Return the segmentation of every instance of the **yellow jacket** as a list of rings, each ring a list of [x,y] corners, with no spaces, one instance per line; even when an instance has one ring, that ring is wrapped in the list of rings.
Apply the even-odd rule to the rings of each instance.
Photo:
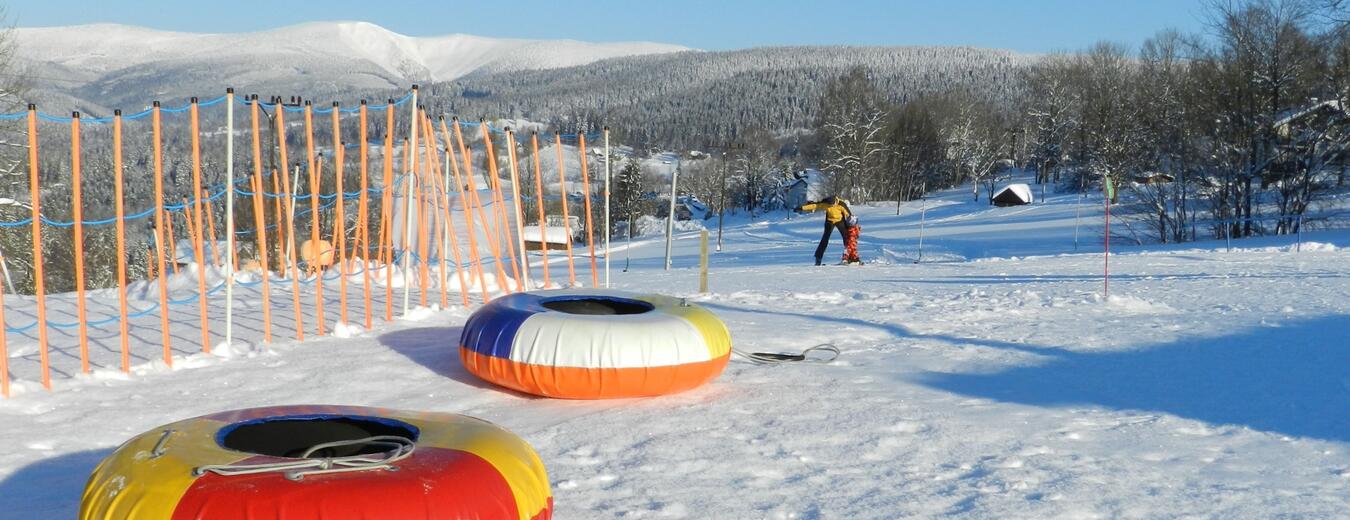
[[[806,204],[798,208],[804,211],[808,211],[813,212],[819,209],[823,209],[826,213],[826,222],[830,224],[836,224],[851,215],[847,207],[847,201],[843,199],[837,199],[833,204],[825,202],[818,202]]]

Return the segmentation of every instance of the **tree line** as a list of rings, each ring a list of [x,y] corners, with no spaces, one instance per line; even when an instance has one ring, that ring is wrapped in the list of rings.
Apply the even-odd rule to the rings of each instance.
[[[1346,101],[1350,90],[1350,35],[1341,1],[1254,0],[1243,3],[1209,3],[1207,32],[1189,35],[1164,29],[1135,49],[1104,41],[1080,52],[1052,54],[1017,70],[1018,97],[1002,104],[961,88],[921,95],[896,104],[867,68],[854,68],[829,83],[821,99],[811,160],[831,174],[831,190],[862,201],[909,200],[935,189],[970,183],[991,198],[1002,173],[1016,167],[1036,172],[1036,181],[1083,192],[1109,182],[1131,194],[1119,211],[1125,218],[1125,234],[1139,241],[1178,242],[1198,238],[1296,232],[1304,214],[1315,208],[1321,195],[1344,185],[1350,130]]]

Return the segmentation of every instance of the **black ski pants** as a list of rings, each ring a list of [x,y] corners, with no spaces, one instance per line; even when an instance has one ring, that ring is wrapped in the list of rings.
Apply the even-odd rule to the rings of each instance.
[[[837,229],[842,239],[845,237],[847,226],[846,222],[842,221],[831,223],[826,220],[822,237],[815,252],[815,259],[817,264],[821,264],[823,256],[827,248],[833,230]]]

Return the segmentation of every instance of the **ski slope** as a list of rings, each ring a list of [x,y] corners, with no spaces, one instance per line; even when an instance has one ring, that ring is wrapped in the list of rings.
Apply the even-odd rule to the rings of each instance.
[[[539,399],[498,389],[477,380],[459,365],[454,341],[477,302],[464,309],[452,289],[449,309],[416,309],[390,323],[383,322],[383,288],[377,291],[375,327],[294,344],[289,286],[273,287],[277,342],[261,345],[257,288],[243,288],[235,310],[237,343],[204,356],[193,305],[173,317],[174,369],[162,366],[156,316],[134,320],[133,376],[116,371],[116,326],[92,330],[96,371],[80,376],[70,346],[52,356],[60,372],[51,393],[36,386],[32,334],[9,335],[18,395],[0,404],[0,510],[15,518],[70,518],[90,469],[124,440],[163,423],[225,409],[299,403],[364,405],[461,413],[493,421],[525,437],[540,453],[549,471],[559,518],[881,518],[951,516],[979,518],[1338,517],[1350,509],[1350,291],[1350,231],[1306,233],[1299,252],[1287,236],[1237,241],[1229,252],[1221,241],[1162,247],[1118,247],[1111,258],[1110,297],[1103,296],[1101,197],[1049,194],[1044,204],[1001,209],[970,201],[969,188],[895,206],[861,207],[863,267],[811,266],[823,216],[776,214],[761,219],[729,218],[721,251],[711,255],[710,294],[697,294],[698,232],[679,232],[671,271],[663,270],[664,243],[655,237],[615,243],[610,275],[615,288],[685,296],[722,316],[739,351],[794,351],[829,342],[843,352],[835,362],[761,366],[735,358],[722,377],[697,390],[653,399],[587,402]],[[25,320],[25,302],[6,296],[8,318]],[[115,294],[96,294],[93,315],[115,307]],[[337,307],[335,283],[327,286],[329,330]],[[567,268],[554,254],[553,282],[566,281]],[[313,336],[312,293],[306,293],[305,324]],[[589,262],[578,257],[577,278],[589,285]],[[826,257],[835,260],[843,250],[836,236]]]

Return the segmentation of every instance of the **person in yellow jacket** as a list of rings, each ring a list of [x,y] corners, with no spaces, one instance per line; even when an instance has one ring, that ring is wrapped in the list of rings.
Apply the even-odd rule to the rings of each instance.
[[[822,265],[822,259],[827,247],[833,230],[838,229],[841,238],[847,237],[853,216],[846,200],[835,196],[830,196],[818,202],[809,202],[797,208],[798,211],[809,212],[820,210],[825,211],[825,222],[823,234],[815,253],[815,265]]]

